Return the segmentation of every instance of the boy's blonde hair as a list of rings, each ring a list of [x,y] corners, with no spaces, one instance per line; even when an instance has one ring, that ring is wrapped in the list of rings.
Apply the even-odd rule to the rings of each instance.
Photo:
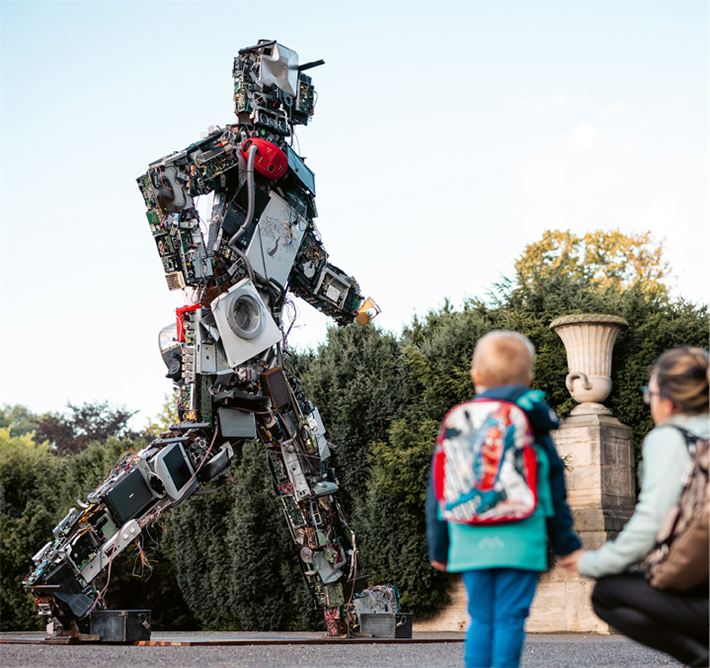
[[[535,357],[535,348],[528,338],[518,332],[502,330],[496,330],[484,335],[477,343],[474,350],[472,362],[472,373],[477,372],[481,384],[487,387],[494,387],[517,384],[528,384],[533,375],[533,365]]]

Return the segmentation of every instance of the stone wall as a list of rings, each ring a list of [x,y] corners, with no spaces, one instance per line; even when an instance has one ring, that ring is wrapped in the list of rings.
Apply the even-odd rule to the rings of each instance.
[[[457,575],[451,575],[452,586],[452,590],[450,591],[451,601],[437,616],[427,620],[419,621],[415,619],[413,625],[413,632],[438,631],[465,631],[468,626],[467,599],[465,588],[461,577]]]

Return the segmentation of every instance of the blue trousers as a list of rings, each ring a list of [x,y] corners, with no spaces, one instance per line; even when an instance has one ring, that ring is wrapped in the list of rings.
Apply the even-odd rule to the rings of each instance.
[[[464,660],[466,668],[514,668],[519,666],[524,640],[524,624],[534,597],[539,577],[539,572],[508,568],[494,568],[464,571],[462,575],[468,596],[468,610],[471,620],[466,639]]]

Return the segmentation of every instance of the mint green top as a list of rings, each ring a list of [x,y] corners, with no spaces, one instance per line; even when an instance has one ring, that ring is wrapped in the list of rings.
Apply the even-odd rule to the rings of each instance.
[[[448,566],[448,572],[460,572],[479,569],[504,567],[535,571],[544,571],[547,567],[546,519],[554,514],[549,478],[549,461],[544,449],[536,445],[538,468],[538,504],[533,514],[528,519],[499,524],[483,526],[475,526],[448,522],[450,542]]]
[[[668,510],[678,502],[684,485],[684,474],[690,465],[691,459],[683,435],[673,425],[680,426],[704,439],[710,436],[710,417],[706,414],[691,416],[675,415],[649,432],[644,441],[642,449],[641,480],[641,489],[634,514],[614,541],[607,542],[598,550],[586,552],[579,561],[579,573],[594,578],[621,573],[629,567],[642,561],[655,545],[656,534]]]

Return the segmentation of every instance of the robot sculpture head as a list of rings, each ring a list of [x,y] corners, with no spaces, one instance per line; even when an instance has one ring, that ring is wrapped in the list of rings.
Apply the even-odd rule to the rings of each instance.
[[[321,59],[299,66],[297,53],[273,41],[261,40],[257,45],[243,49],[235,59],[233,72],[234,84],[235,112],[240,122],[265,126],[283,137],[291,134],[290,126],[294,124],[306,124],[314,112],[315,94],[310,77],[303,73],[306,70],[324,63]]]

